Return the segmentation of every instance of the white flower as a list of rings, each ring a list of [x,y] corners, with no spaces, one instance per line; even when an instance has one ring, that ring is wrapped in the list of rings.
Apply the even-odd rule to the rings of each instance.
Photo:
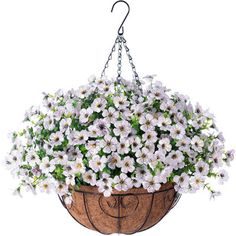
[[[55,187],[56,189],[56,193],[60,195],[61,196],[65,195],[68,191],[68,188],[64,183],[60,182],[56,182]]]
[[[101,140],[100,144],[103,149],[104,153],[110,153],[116,151],[117,146],[118,142],[116,138],[109,135],[105,135],[104,138],[104,140]]]
[[[129,140],[127,139],[122,138],[124,139],[120,139],[119,143],[118,141],[117,152],[120,154],[127,154],[130,150],[129,145],[130,147]]]
[[[98,130],[98,136],[103,136],[107,134],[108,132],[109,126],[110,128],[110,123],[106,122],[106,120],[104,119],[99,119],[95,121],[94,124]]]
[[[49,116],[47,116],[44,120],[43,124],[45,129],[49,130],[53,130],[55,127],[55,125],[53,117]]]
[[[96,186],[99,186],[97,187],[105,185],[109,185],[111,186],[113,182],[113,180],[110,176],[110,175],[106,173],[102,173],[100,176],[100,179],[97,181]]]
[[[67,151],[66,153],[68,157],[68,160],[71,161],[75,161],[77,159],[82,159],[83,157],[83,155],[78,147],[74,148],[76,147],[70,147]]]
[[[201,160],[197,162],[196,167],[196,173],[198,173],[204,176],[206,176],[209,172],[209,165],[203,161]]]
[[[54,158],[55,164],[59,164],[63,165],[67,163],[68,159],[68,157],[66,153],[61,151],[56,151],[58,152],[54,152],[53,155],[55,159]]]
[[[188,188],[189,184],[189,177],[186,173],[182,173],[180,176],[176,175],[173,180],[178,186],[184,189]]]
[[[134,136],[130,138],[129,141],[131,146],[132,152],[136,152],[142,147],[141,140],[139,137],[135,136]]]
[[[138,150],[135,155],[137,158],[137,160],[136,161],[140,164],[148,164],[149,160],[153,157],[152,156],[149,151],[148,149],[144,148],[142,150]]]
[[[227,165],[230,165],[230,162],[234,160],[235,151],[233,150],[228,151],[226,153],[226,157],[225,162],[226,160]]]
[[[101,149],[100,142],[97,140],[93,141],[88,141],[85,146],[86,146],[86,148],[89,152],[89,154],[94,155],[96,155]]]
[[[224,170],[220,170],[218,174],[219,178],[219,184],[224,184],[224,182],[226,182],[229,178],[228,173]]]
[[[42,172],[43,173],[47,175],[51,172],[53,172],[55,168],[55,162],[56,161],[52,160],[50,162],[49,157],[44,157],[41,162],[40,167],[40,168]]]
[[[157,120],[150,114],[146,114],[142,115],[139,121],[139,122],[141,125],[140,129],[144,131],[144,132],[148,130],[154,130],[154,128],[157,124]]]
[[[193,150],[198,152],[202,152],[202,147],[203,149],[204,145],[203,139],[202,141],[199,136],[194,136],[191,141],[191,146]]]
[[[212,162],[213,160],[212,165],[214,167],[222,167],[223,166],[222,153],[213,153],[212,156]]]
[[[142,136],[142,140],[146,142],[155,143],[157,140],[157,134],[156,132],[151,130],[147,130]]]
[[[121,160],[120,156],[116,153],[112,153],[112,154],[108,156],[108,167],[113,170],[117,167],[121,167]]]
[[[40,177],[42,173],[39,167],[37,166],[36,166],[32,168],[32,172],[34,176],[39,177]]]
[[[107,101],[103,98],[96,98],[93,102],[91,106],[92,110],[99,113],[99,112],[103,111],[107,103]]]
[[[172,126],[170,130],[170,134],[173,139],[181,139],[183,138],[185,134],[185,130],[183,126],[178,124],[177,124],[173,126]]]
[[[149,150],[147,151],[153,154],[156,148],[154,144],[154,143],[149,142],[145,142],[143,148]]]
[[[98,186],[98,191],[102,193],[103,193],[104,196],[107,197],[111,196],[112,190],[112,186],[113,180],[110,176],[109,174],[104,173],[100,176],[100,180],[97,181],[96,186]]]
[[[206,117],[202,117],[198,118],[197,116],[197,118],[193,120],[191,124],[195,129],[199,129],[204,123],[206,121]]]
[[[142,183],[141,180],[135,177],[132,177],[132,185],[136,188],[140,188]]]
[[[70,186],[68,185],[74,186],[75,184],[75,176],[73,174],[69,174],[68,176],[67,174],[65,181],[66,185],[67,185]]]
[[[81,174],[85,173],[86,168],[85,168],[82,158],[79,158],[75,160],[71,166],[72,167],[72,171],[76,174],[77,173],[83,173]]]
[[[62,119],[60,122],[60,130],[61,132],[65,132],[67,129],[68,131],[68,129],[70,126],[72,121],[71,118],[65,118],[67,119]]]
[[[95,138],[99,136],[99,129],[94,125],[90,125],[88,128],[89,133],[88,131],[89,138],[90,137]]]
[[[49,138],[50,138],[51,143],[54,147],[55,146],[61,145],[61,144],[64,140],[64,136],[62,132],[58,131],[56,133],[52,133]]]
[[[163,151],[159,150],[155,152],[151,159],[149,163],[150,167],[154,170],[156,167],[158,163],[159,162],[160,162],[164,161],[165,155]]]
[[[154,98],[158,100],[164,99],[162,98],[165,97],[165,89],[162,87],[156,87],[151,90],[151,94],[149,96],[152,98]]]
[[[92,186],[96,185],[96,177],[95,173],[91,170],[90,170],[86,172],[82,175],[83,181],[84,181]]]
[[[72,168],[72,162],[67,162],[67,163],[63,165],[64,172],[63,170],[63,175],[67,176],[72,175],[74,175],[74,172]]]
[[[170,165],[174,167],[175,167],[184,160],[184,156],[183,156],[182,152],[177,150],[178,151],[171,151],[168,155],[166,159],[166,162]]]
[[[205,178],[205,177],[200,174],[195,174],[192,178],[191,176],[190,183],[190,184],[194,191],[198,190],[204,186]]]
[[[143,185],[144,189],[145,189],[149,192],[154,192],[159,190],[161,186],[161,185],[158,180],[158,177],[156,176],[152,177],[154,176],[148,176],[145,178],[145,182],[144,180]]]
[[[104,77],[102,78],[96,78],[95,80],[95,84],[97,88],[101,88],[106,82],[106,79],[108,78]]]
[[[175,105],[173,101],[169,99],[165,100],[161,103],[160,108],[160,109],[164,111],[168,111],[172,113],[176,111]]]
[[[189,152],[190,148],[191,139],[187,137],[183,137],[182,139],[178,140],[178,142],[176,144],[177,147],[179,147],[179,150],[185,152]]]
[[[126,138],[129,134],[131,131],[131,127],[130,123],[124,120],[122,121],[118,121],[113,125],[115,125],[115,129],[114,127],[113,131],[116,136],[120,136],[124,138]]]
[[[109,83],[107,83],[101,86],[99,86],[99,89],[101,92],[102,93],[106,96],[110,95],[108,94],[113,94],[114,92],[114,85]]]
[[[39,183],[38,186],[41,192],[43,192],[50,193],[53,189],[54,191],[55,187],[51,180],[47,178],[47,179],[44,180]]]
[[[103,170],[107,161],[106,157],[105,156],[101,157],[97,155],[96,155],[91,158],[93,159],[89,161],[89,167],[93,168],[91,169],[94,170],[96,172],[101,171]]]
[[[22,155],[19,151],[15,150],[13,150],[6,158],[5,163],[8,168],[14,170],[14,169],[18,169],[22,159]]]
[[[198,102],[195,107],[195,110],[196,114],[200,116],[201,115],[204,113],[203,109]]]
[[[144,112],[144,107],[140,104],[135,104],[131,106],[131,110],[133,114],[139,118],[141,117]]]
[[[169,130],[169,128],[171,124],[172,123],[170,118],[167,117],[167,118],[163,116],[159,116],[158,120],[157,121],[158,128],[159,126],[161,131],[162,130],[164,131]]]
[[[135,170],[134,163],[134,159],[128,156],[126,156],[121,162],[121,171],[124,173],[133,172]]]
[[[80,112],[79,121],[82,123],[87,123],[91,114],[93,113],[93,110],[90,108],[86,108],[88,109],[81,109]]]
[[[109,109],[107,110],[105,109],[102,114],[105,120],[110,123],[115,123],[117,120],[119,116],[119,112],[114,109],[113,107],[109,107]]]
[[[35,165],[40,163],[40,159],[36,152],[33,150],[32,150],[28,152],[26,156],[26,160],[29,164],[31,166],[35,166]]]
[[[164,153],[169,152],[171,151],[172,147],[170,143],[170,139],[168,138],[164,138],[160,140],[158,144],[158,147],[160,151],[161,149]]]
[[[177,123],[179,123],[185,127],[187,124],[187,120],[181,112],[178,112],[176,116],[175,118],[174,116],[174,121]]]
[[[98,188],[98,190],[101,194],[102,192],[105,197],[110,197],[112,192],[112,188],[111,185],[107,184],[103,184],[105,185],[100,185]]]
[[[115,96],[113,99],[114,104],[116,108],[121,109],[123,109],[127,107],[129,103],[127,100],[128,99],[124,96]]]
[[[126,174],[122,173],[121,172],[120,176],[115,176],[114,181],[113,181],[115,185],[115,189],[117,189],[119,191],[126,191],[131,188],[132,188],[132,181]]]
[[[78,90],[78,96],[79,98],[83,98],[87,97],[90,93],[90,91],[89,86],[80,86]]]
[[[137,179],[142,180],[144,180],[148,175],[149,177],[150,173],[147,168],[146,166],[144,166],[136,168],[136,171],[135,171]]]
[[[69,195],[65,197],[64,201],[66,205],[71,205],[73,200],[71,195]]]
[[[73,131],[69,134],[68,138],[70,146],[71,145],[85,144],[88,139],[88,131],[84,130],[80,131]]]
[[[53,145],[48,142],[45,141],[45,144],[43,146],[44,150],[45,150],[47,155],[53,155]]]

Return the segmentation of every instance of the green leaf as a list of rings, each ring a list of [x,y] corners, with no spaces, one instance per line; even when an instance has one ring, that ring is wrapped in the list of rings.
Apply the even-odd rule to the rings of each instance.
[[[84,126],[80,123],[78,118],[72,118],[71,128],[76,130],[79,131],[83,130],[87,127],[85,126]]]
[[[191,113],[190,113],[186,110],[184,110],[183,113],[184,117],[188,120],[190,120],[192,117]]]
[[[30,170],[33,168],[29,165],[23,165],[19,168]]]
[[[44,158],[46,155],[46,151],[43,149],[39,149],[41,150],[37,151],[37,155],[40,157],[41,161],[43,157]]]
[[[154,100],[153,105],[152,104],[153,108],[155,108],[158,112],[160,109],[160,101],[156,100]]]
[[[78,100],[73,100],[72,105],[75,109],[78,105]]]
[[[102,172],[105,173],[109,174],[110,176],[111,172],[111,169],[107,167],[106,167],[104,168],[103,168]]]
[[[110,95],[106,98],[107,102],[107,107],[114,107],[114,103],[113,100],[112,95]]]
[[[173,139],[170,141],[170,144],[173,146],[171,147],[175,147],[177,142],[177,140]]]
[[[89,162],[87,158],[86,160],[84,157],[83,162],[83,164],[86,166],[88,166]]]
[[[58,164],[57,164],[55,169],[52,174],[54,178],[60,181],[65,181],[65,176],[63,175],[64,169],[62,165]]]
[[[101,113],[94,112],[94,113],[90,115],[89,120],[89,122],[92,122],[97,119],[102,118],[102,113],[100,112]]]
[[[86,155],[88,151],[87,150],[84,144],[80,145],[79,144],[79,148],[82,154],[85,155]]]
[[[131,119],[131,124],[132,128],[136,130],[137,131],[137,135],[142,135],[142,130],[140,128],[139,120],[137,116],[133,116]]]
[[[65,106],[66,102],[62,99],[58,104],[58,106]]]
[[[94,93],[90,95],[86,98],[82,100],[81,108],[86,108],[86,109],[91,106],[91,105],[97,96],[98,95]]]
[[[40,134],[42,139],[47,140],[49,140],[49,137],[51,133],[49,130],[43,129],[42,130]]]

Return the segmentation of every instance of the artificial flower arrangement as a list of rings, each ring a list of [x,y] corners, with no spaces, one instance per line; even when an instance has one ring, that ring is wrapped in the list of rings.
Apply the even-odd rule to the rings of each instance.
[[[124,36],[124,29],[123,25],[130,11],[129,3],[119,0],[113,4],[111,12],[117,3],[125,3],[128,8],[128,12],[118,30],[118,34],[113,47],[100,77],[91,76],[88,84],[66,92],[60,90],[53,94],[44,94],[42,107],[32,107],[26,114],[24,121],[24,128],[19,132],[14,132],[12,136],[13,146],[5,162],[13,175],[18,177],[20,181],[15,193],[21,193],[22,188],[27,190],[47,192],[56,191],[62,203],[75,220],[88,228],[105,234],[118,233],[131,234],[148,229],[157,223],[174,207],[182,193],[189,192],[193,193],[200,189],[208,189],[213,198],[221,193],[213,189],[211,180],[216,179],[222,185],[228,178],[228,174],[223,168],[234,159],[234,150],[226,151],[224,144],[224,137],[217,129],[213,115],[199,105],[193,106],[187,97],[178,93],[172,93],[152,76],[147,76],[141,81],[135,66]],[[131,81],[121,78],[122,61],[122,47],[126,52],[135,78]],[[109,79],[105,76],[105,71],[117,47],[118,49],[117,78]]]
[[[148,83],[137,87],[135,81],[128,81],[122,78],[119,84],[116,79],[97,78],[93,76],[87,85],[81,87],[77,90],[71,90],[65,93],[60,90],[53,94],[44,94],[43,106],[39,108],[32,107],[26,114],[24,122],[25,126],[23,130],[12,134],[13,147],[6,160],[6,164],[12,173],[20,179],[20,183],[17,189],[19,193],[23,187],[34,191],[39,190],[47,193],[54,191],[65,199],[66,204],[72,204],[72,193],[83,185],[97,186],[99,192],[108,198],[114,190],[123,191],[133,188],[143,187],[148,192],[157,192],[164,183],[172,182],[176,191],[180,193],[195,192],[202,188],[208,189],[213,196],[219,194],[209,184],[211,179],[217,179],[220,184],[228,179],[228,173],[222,168],[225,164],[229,165],[234,158],[234,151],[225,151],[223,134],[216,127],[213,115],[204,109],[198,104],[194,107],[186,96],[176,93],[171,94],[169,90],[160,83],[151,78]]]

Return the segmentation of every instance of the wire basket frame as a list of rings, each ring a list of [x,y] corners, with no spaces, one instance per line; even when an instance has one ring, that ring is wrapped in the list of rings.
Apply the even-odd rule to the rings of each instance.
[[[132,234],[146,230],[150,228],[162,220],[162,219],[178,202],[181,196],[180,194],[176,192],[172,183],[167,183],[162,185],[160,190],[149,194],[144,188],[134,188],[125,192],[120,192],[116,191],[108,198],[103,196],[103,194],[98,192],[96,187],[88,186],[81,186],[80,190],[76,190],[73,194],[73,201],[70,206],[65,204],[63,198],[59,197],[63,205],[74,219],[79,223],[85,227],[99,232],[103,234],[121,233],[124,234]]]

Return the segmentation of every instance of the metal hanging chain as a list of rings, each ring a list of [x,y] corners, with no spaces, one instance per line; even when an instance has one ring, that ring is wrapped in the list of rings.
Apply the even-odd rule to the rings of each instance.
[[[129,60],[130,65],[131,65],[132,70],[134,74],[135,80],[138,86],[141,86],[141,84],[138,73],[137,74],[136,68],[134,64],[132,56],[131,56],[129,47],[127,46],[127,42],[125,38],[123,36],[122,38],[124,47]]]
[[[109,64],[109,63],[112,59],[112,56],[116,49],[116,45],[118,41],[118,37],[117,37],[110,53],[106,62],[103,70],[100,77],[101,78],[105,76],[106,69],[108,68]]]
[[[118,84],[121,84],[121,80],[122,66],[122,43],[123,41],[121,36],[118,36],[118,56],[117,71],[117,80]]]
[[[116,47],[118,44],[118,54],[117,73],[117,79],[118,83],[121,83],[122,63],[122,48],[123,46],[125,50],[130,64],[134,75],[135,80],[137,85],[140,86],[141,84],[139,77],[139,76],[136,70],[136,66],[134,64],[132,56],[131,56],[129,47],[127,46],[127,42],[123,35],[118,35],[113,46],[111,51],[108,57],[107,61],[101,74],[101,78],[105,76],[106,69],[109,67],[109,63],[112,59],[113,54],[116,50],[117,47]]]

